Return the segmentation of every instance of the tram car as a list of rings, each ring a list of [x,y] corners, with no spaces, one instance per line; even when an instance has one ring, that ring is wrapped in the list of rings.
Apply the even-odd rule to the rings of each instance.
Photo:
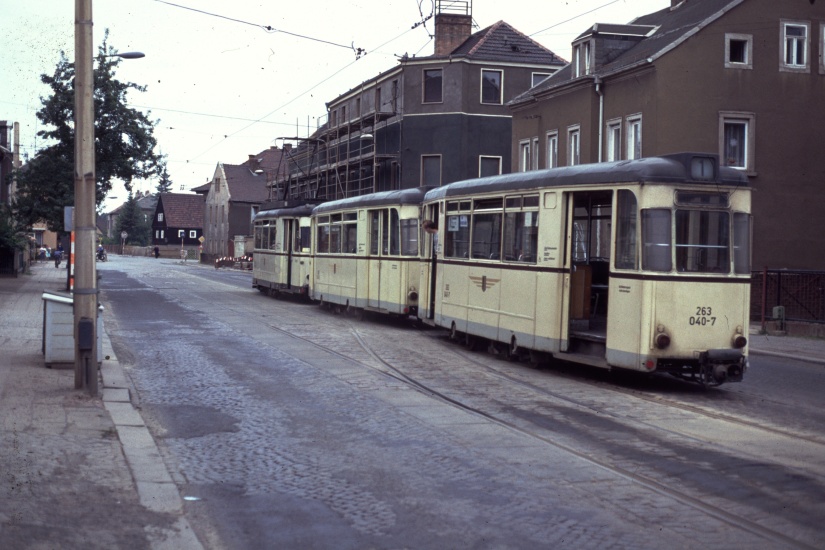
[[[320,302],[358,313],[364,310],[396,315],[417,315],[420,254],[419,250],[421,214],[420,210],[423,197],[430,187],[411,189],[381,192],[323,203],[312,211],[312,224],[314,235],[314,261],[312,298]]]
[[[423,200],[423,218],[437,223],[437,234],[425,239],[420,276],[420,318],[467,342],[488,341],[512,356],[552,354],[554,358],[601,367],[647,372],[662,372],[706,385],[741,381],[746,370],[750,288],[751,193],[744,173],[721,165],[715,155],[684,153],[675,155],[526,172],[457,182],[428,191]]]
[[[253,287],[271,296],[281,294],[298,294],[309,298],[312,269],[311,236],[311,215],[315,204],[304,204],[295,206],[273,209],[260,212],[254,217]]]

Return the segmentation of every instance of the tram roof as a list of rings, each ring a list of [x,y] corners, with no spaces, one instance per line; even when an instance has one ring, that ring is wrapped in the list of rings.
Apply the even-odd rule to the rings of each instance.
[[[255,215],[254,220],[284,217],[309,217],[317,204],[311,203],[298,206],[279,208],[262,211]]]
[[[700,153],[679,153],[679,154],[603,163],[585,164],[573,166],[507,174],[460,181],[436,188],[426,194],[425,202],[453,196],[461,196],[480,193],[538,189],[545,187],[557,187],[587,185],[607,185],[638,183],[659,183],[746,186],[748,182],[747,176],[740,171],[727,167],[719,167],[718,156]],[[713,159],[716,177],[711,180],[694,180],[691,175],[691,161],[697,157]]]
[[[354,208],[396,205],[420,204],[426,194],[435,188],[429,186],[422,187],[381,192],[340,199],[324,203],[315,207],[314,214],[329,212]]]

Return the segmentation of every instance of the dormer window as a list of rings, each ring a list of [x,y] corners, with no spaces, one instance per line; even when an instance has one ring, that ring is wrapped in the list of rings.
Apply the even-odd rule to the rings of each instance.
[[[591,74],[592,70],[592,48],[590,40],[576,45],[574,45],[573,51],[573,77],[576,78],[580,76]]]

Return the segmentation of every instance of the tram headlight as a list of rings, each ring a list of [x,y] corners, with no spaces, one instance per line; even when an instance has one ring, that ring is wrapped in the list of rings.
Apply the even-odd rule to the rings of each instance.
[[[743,334],[738,334],[734,336],[732,343],[733,347],[737,349],[743,349],[747,344],[747,339]]]
[[[418,299],[418,294],[416,290],[415,289],[411,289],[408,293],[408,300],[413,301],[417,301]]]
[[[662,325],[659,325],[657,328],[658,332],[655,337],[654,340],[655,347],[658,349],[666,349],[671,343],[671,337],[667,333]]]

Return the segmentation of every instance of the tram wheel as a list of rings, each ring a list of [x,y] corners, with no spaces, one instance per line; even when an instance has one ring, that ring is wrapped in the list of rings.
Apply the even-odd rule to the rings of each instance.
[[[464,339],[464,344],[467,349],[471,351],[478,351],[481,347],[484,341],[484,338],[479,337],[469,334],[465,334]]]

